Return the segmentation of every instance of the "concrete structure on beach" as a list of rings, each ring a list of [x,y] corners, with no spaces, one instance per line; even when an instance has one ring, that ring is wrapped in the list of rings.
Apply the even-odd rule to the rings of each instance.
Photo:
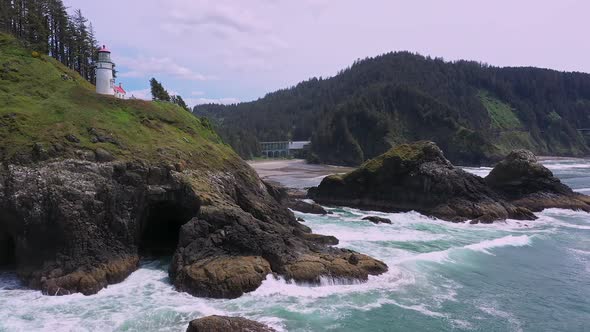
[[[260,149],[263,157],[270,158],[286,158],[291,157],[297,152],[306,149],[310,143],[310,141],[276,141],[274,142],[260,142]]]

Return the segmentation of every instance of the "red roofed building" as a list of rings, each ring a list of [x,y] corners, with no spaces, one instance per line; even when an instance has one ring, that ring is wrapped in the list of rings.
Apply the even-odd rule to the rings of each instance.
[[[116,98],[125,99],[126,92],[123,88],[121,83],[120,82],[118,86],[115,85],[113,88],[114,92],[114,94]]]

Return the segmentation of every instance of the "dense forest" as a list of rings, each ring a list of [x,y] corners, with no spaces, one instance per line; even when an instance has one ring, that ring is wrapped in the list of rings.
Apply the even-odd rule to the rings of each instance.
[[[94,83],[94,72],[92,64],[98,45],[92,25],[82,14],[80,10],[74,10],[73,15],[69,15],[66,8],[61,0],[0,0],[0,31],[11,33],[26,44],[27,48],[33,49],[40,53],[52,56],[68,67],[76,71],[87,80]]]
[[[590,149],[585,137],[578,129],[590,128],[590,74],[568,73],[529,67],[501,68],[470,61],[447,62],[439,58],[432,58],[406,52],[397,52],[357,61],[350,67],[327,79],[315,78],[301,83],[294,87],[271,93],[256,101],[227,106],[215,105],[199,105],[192,111],[197,115],[208,117],[221,135],[242,157],[249,158],[258,155],[258,141],[286,140],[312,140],[310,160],[316,162],[356,165],[385,151],[393,145],[410,141],[426,139],[437,141],[452,162],[466,164],[486,164],[498,159],[514,148],[527,148],[538,154],[549,155],[581,156],[590,154]]]

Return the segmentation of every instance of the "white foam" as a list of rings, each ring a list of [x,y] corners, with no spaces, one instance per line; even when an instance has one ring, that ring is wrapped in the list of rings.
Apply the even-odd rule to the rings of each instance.
[[[505,247],[510,246],[517,247],[530,245],[531,241],[529,236],[526,235],[518,236],[509,235],[504,237],[491,240],[486,240],[476,243],[459,247],[454,247],[444,250],[418,254],[417,255],[409,256],[398,261],[398,264],[415,261],[428,261],[437,263],[450,262],[457,262],[451,258],[451,253],[457,252],[463,250],[468,250],[493,255],[489,250],[495,248]]]
[[[512,325],[514,331],[520,332],[523,331],[520,321],[517,319],[511,314],[507,312],[503,311],[491,306],[480,306],[479,309],[484,312],[492,316],[498,317],[507,320],[510,325]]]
[[[392,300],[390,302],[402,308],[419,312],[420,313],[427,316],[440,318],[442,317],[446,317],[446,315],[441,313],[430,310],[426,305],[422,304],[408,305],[404,305]]]
[[[484,177],[488,175],[491,172],[492,168],[490,167],[462,167],[462,169],[469,173],[482,177]]]
[[[530,245],[530,237],[526,235],[518,236],[514,236],[510,235],[505,237],[497,239],[483,241],[479,243],[474,244],[465,246],[464,248],[485,253],[490,254],[489,249],[509,246],[517,247]]]
[[[318,285],[309,285],[300,283],[288,282],[284,278],[268,275],[259,288],[252,292],[244,295],[244,299],[251,298],[265,298],[286,297],[316,299],[337,295],[368,292],[367,291],[388,289],[389,290],[396,289],[403,285],[413,284],[415,281],[414,277],[406,272],[393,267],[386,273],[379,276],[370,276],[367,282],[360,282],[340,281],[327,278],[323,278],[322,282]]]

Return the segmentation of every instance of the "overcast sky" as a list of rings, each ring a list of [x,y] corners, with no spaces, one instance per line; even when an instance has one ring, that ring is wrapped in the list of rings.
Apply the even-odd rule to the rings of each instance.
[[[108,46],[119,71],[118,79],[129,92],[141,97],[149,97],[149,78],[153,76],[160,80],[169,91],[180,94],[192,105],[205,102],[222,102],[227,103],[257,99],[268,92],[287,87],[314,76],[332,76],[355,60],[391,51],[405,50],[452,60],[461,59],[476,60],[502,66],[536,66],[561,70],[590,72],[590,1],[582,0],[279,0],[64,0],[67,7],[80,9],[93,24],[100,42]]]

